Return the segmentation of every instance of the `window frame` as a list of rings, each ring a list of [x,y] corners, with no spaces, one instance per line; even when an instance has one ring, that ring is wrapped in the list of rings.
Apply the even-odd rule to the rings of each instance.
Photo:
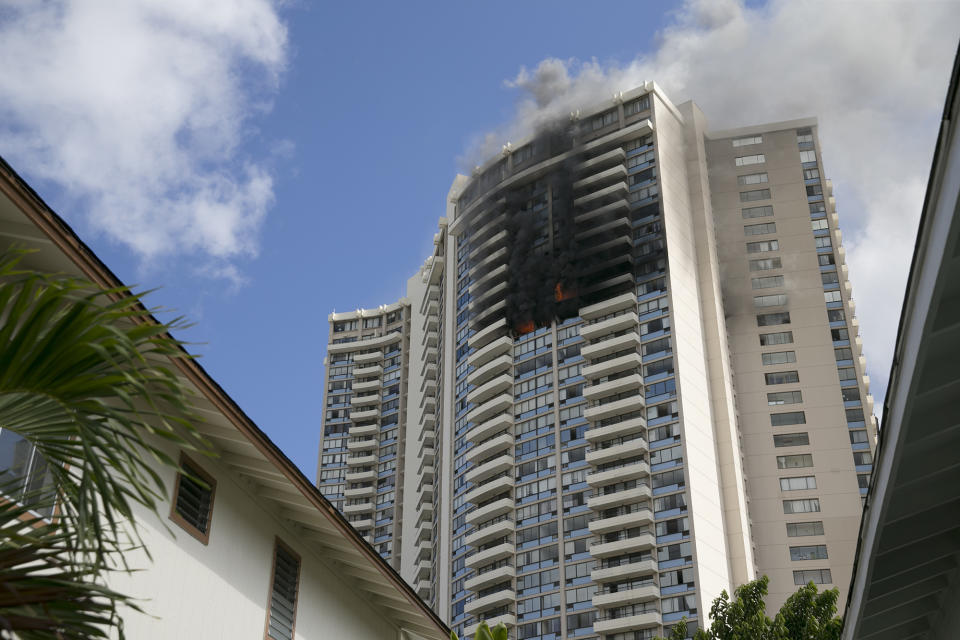
[[[215,478],[181,450],[179,460],[179,465],[176,475],[173,490],[171,494],[169,519],[175,523],[181,528],[204,545],[208,545],[212,526],[216,493],[217,482]],[[210,489],[210,496],[206,522],[206,531],[201,531],[186,519],[177,509],[178,498],[184,467],[189,467],[192,473],[209,485]]]

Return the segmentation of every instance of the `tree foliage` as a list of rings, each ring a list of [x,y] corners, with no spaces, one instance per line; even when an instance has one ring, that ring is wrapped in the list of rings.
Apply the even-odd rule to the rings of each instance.
[[[697,629],[693,640],[839,640],[842,628],[842,619],[836,616],[836,605],[839,593],[835,588],[820,593],[812,582],[802,587],[788,598],[780,610],[772,620],[766,615],[764,599],[768,592],[769,578],[763,577],[740,586],[735,590],[733,600],[724,590],[713,602],[710,613],[711,622],[710,627]],[[684,640],[688,637],[686,619],[675,623],[667,640]]]
[[[486,621],[482,621],[479,625],[477,630],[474,636],[474,640],[508,640],[508,628],[501,622],[491,629]],[[455,632],[451,631],[451,640],[459,640]]]
[[[120,603],[137,608],[134,602],[104,586],[110,571],[130,569],[123,564],[123,552],[142,545],[134,518],[134,504],[155,512],[167,493],[156,465],[177,465],[157,442],[191,449],[208,450],[195,429],[189,405],[189,389],[173,368],[171,359],[189,357],[168,331],[183,326],[178,319],[169,324],[158,324],[136,296],[123,289],[105,290],[79,278],[38,273],[18,267],[25,252],[0,253],[0,426],[17,447],[35,447],[43,472],[38,483],[15,495],[8,488],[19,478],[13,469],[0,469],[0,492],[17,500],[0,500],[0,637],[37,638],[106,638],[114,628],[123,636],[118,610]]]

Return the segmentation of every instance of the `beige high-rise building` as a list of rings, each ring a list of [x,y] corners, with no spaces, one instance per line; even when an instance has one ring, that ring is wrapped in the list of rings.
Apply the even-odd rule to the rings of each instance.
[[[505,622],[517,639],[589,638],[648,640],[687,617],[690,631],[705,623],[713,598],[763,573],[770,577],[770,609],[808,581],[846,593],[876,430],[830,184],[824,180],[814,120],[796,121],[710,134],[703,113],[691,102],[676,106],[651,82],[537,132],[453,183],[430,257],[408,284],[410,328],[405,450],[401,573],[457,632],[470,637],[480,620]],[[342,481],[335,473],[319,479],[324,491]],[[330,351],[360,355],[360,349],[338,343]],[[340,415],[353,426],[371,416]],[[357,489],[347,476],[343,494]]]

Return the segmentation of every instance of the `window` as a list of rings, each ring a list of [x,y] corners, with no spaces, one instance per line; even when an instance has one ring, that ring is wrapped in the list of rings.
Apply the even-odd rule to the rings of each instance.
[[[761,189],[742,192],[740,194],[740,202],[749,202],[768,199],[771,199],[771,192],[769,188]]]
[[[0,429],[0,481],[2,485],[3,493],[25,506],[33,508],[44,517],[52,516],[55,502],[53,480],[46,461],[29,441],[10,429]]]
[[[758,289],[782,287],[784,286],[784,276],[779,275],[777,276],[772,276],[753,278],[751,281],[753,289]]]
[[[755,155],[742,156],[735,158],[735,166],[746,166],[763,163],[765,162],[765,158],[764,154],[753,154]]]
[[[650,107],[649,95],[645,95],[624,105],[624,113],[625,117],[648,110]]]
[[[859,401],[861,398],[859,389],[856,386],[851,388],[847,388],[841,389],[842,395],[843,402]]]
[[[802,537],[809,536],[824,535],[823,521],[812,521],[810,522],[788,523],[786,525],[788,537]]]
[[[797,432],[799,433],[781,434],[775,434],[773,437],[775,447],[788,447],[809,445],[809,437],[807,432]]]
[[[859,444],[868,442],[868,436],[865,430],[859,429],[861,430],[852,430],[848,432],[851,444]]]
[[[812,150],[800,151],[800,160],[802,163],[811,162],[816,162],[816,155],[815,151]]]
[[[831,239],[827,236],[823,236],[821,237],[815,237],[815,247],[819,249],[820,248],[828,248],[832,247]]]
[[[765,376],[766,384],[771,385],[795,383],[799,382],[798,371],[782,371],[784,372],[767,373]]]
[[[783,501],[783,509],[785,514],[804,513],[820,512],[820,504],[818,498],[810,498],[808,499],[786,500]]]
[[[769,240],[767,241],[753,242],[747,243],[747,252],[749,253],[766,252],[779,250],[779,244],[778,240]]]
[[[828,559],[826,545],[810,545],[808,546],[802,546],[790,547],[791,561],[817,560]]]
[[[775,313],[761,314],[757,315],[757,322],[758,326],[772,326],[786,324],[790,324],[790,312],[779,312]]]
[[[271,592],[267,622],[266,637],[275,640],[293,640],[294,636],[295,621],[300,565],[300,559],[278,539],[275,545]]]
[[[796,362],[796,353],[793,351],[782,351],[780,352],[776,352],[762,353],[762,365],[768,365],[783,364]]]
[[[802,395],[801,391],[787,391],[785,392],[780,392],[768,393],[767,396],[768,405],[773,406],[778,405],[802,403]]]
[[[754,296],[754,306],[759,307],[782,306],[787,304],[787,294],[773,294],[775,295]]]
[[[747,225],[744,226],[744,231],[745,235],[762,235],[776,232],[776,224],[773,222],[759,224]]]
[[[782,491],[808,490],[817,488],[815,476],[801,476],[799,477],[780,478],[780,487]]]
[[[812,582],[815,584],[832,584],[831,573],[829,569],[814,569],[812,570],[799,570],[793,572],[794,582],[795,585],[802,586]]]
[[[827,266],[835,264],[835,256],[831,253],[829,254],[824,254],[818,255],[818,264],[821,266]]]
[[[825,291],[824,294],[824,298],[826,303],[842,302],[842,298],[839,291]]]
[[[811,168],[809,169],[804,169],[803,174],[804,180],[815,180],[820,178],[820,174],[819,169],[815,168]]]
[[[842,361],[853,360],[853,353],[851,348],[847,347],[843,347],[835,349],[835,360],[839,362]]]
[[[760,334],[759,338],[761,346],[770,346],[784,344],[793,344],[793,335],[792,331],[784,331],[786,332],[781,332]]]
[[[777,465],[778,469],[805,468],[812,467],[813,465],[812,454],[796,454],[794,455],[789,455],[777,456]]]
[[[208,544],[216,481],[182,453],[180,463],[181,470],[176,477],[171,508],[170,519],[204,544]]]
[[[830,271],[826,272],[821,272],[821,280],[823,285],[839,284],[839,274],[835,271]]]
[[[868,451],[862,451],[853,453],[854,461],[855,465],[858,466],[869,465],[873,463],[872,454]]]
[[[742,217],[746,219],[762,217],[774,216],[773,205],[764,205],[762,206],[742,208]]]
[[[734,148],[756,144],[762,143],[762,138],[761,134],[756,136],[750,136],[734,139],[732,140],[732,144]]]
[[[768,183],[768,174],[764,172],[765,173],[757,173],[738,176],[738,185],[750,185]]]
[[[765,270],[778,269],[782,267],[782,262],[780,257],[751,260],[749,263],[750,271],[760,271]]]
[[[793,412],[775,413],[771,415],[771,426],[785,426],[797,424],[806,424],[805,415],[804,411],[795,411]]]
[[[819,219],[817,220],[811,220],[812,231],[829,230],[828,224],[826,219]]]

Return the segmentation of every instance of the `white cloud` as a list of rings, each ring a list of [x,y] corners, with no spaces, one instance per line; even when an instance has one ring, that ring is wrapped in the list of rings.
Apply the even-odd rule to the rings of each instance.
[[[286,65],[286,31],[271,0],[99,0],[93,3],[80,0],[25,0],[0,10],[0,152],[30,176],[62,185],[67,196],[79,204],[89,228],[131,248],[145,262],[187,253],[220,266],[203,272],[228,275],[235,284],[240,276],[228,262],[237,257],[257,254],[258,230],[273,199],[273,179],[266,163],[241,157],[237,150],[247,134],[244,123],[268,102]]]
[[[500,150],[500,145],[530,133],[539,123],[654,79],[677,104],[691,98],[703,108],[713,130],[817,115],[827,174],[833,178],[853,286],[878,413],[883,399],[918,220],[951,65],[960,32],[960,2],[807,2],[775,0],[760,8],[747,8],[735,0],[701,0],[686,3],[660,35],[656,49],[627,63],[545,59],[534,70],[522,69],[506,86],[521,89],[515,120],[478,140],[468,157],[473,163]]]

